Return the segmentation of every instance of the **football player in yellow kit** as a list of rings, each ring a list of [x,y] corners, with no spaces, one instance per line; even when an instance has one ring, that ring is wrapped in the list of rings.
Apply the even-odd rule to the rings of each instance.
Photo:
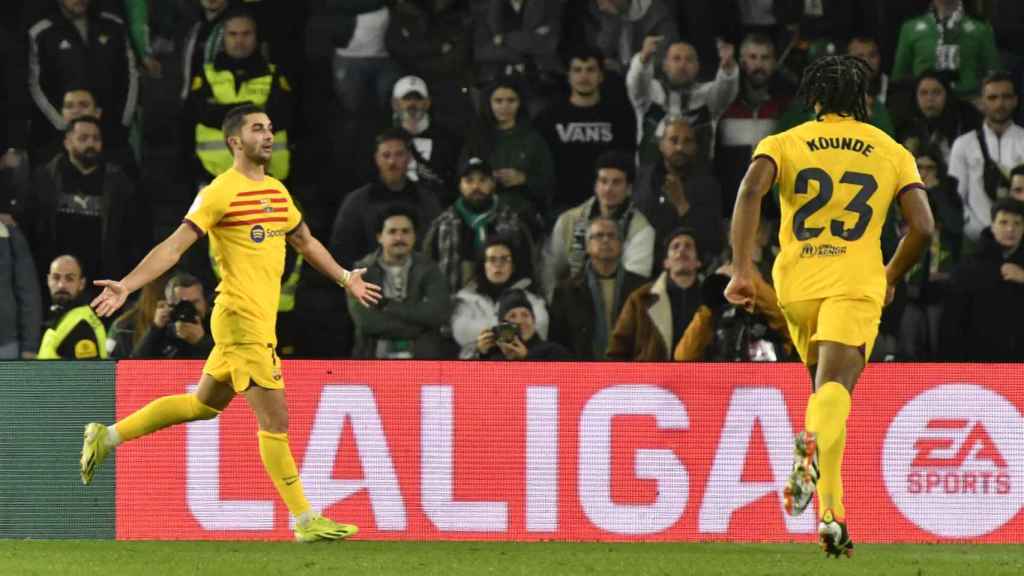
[[[105,289],[91,304],[100,316],[109,316],[122,306],[128,295],[169,270],[195,241],[208,233],[214,259],[222,274],[210,324],[215,346],[206,363],[196,393],[160,397],[110,427],[96,422],[86,425],[80,467],[82,483],[89,484],[97,467],[118,444],[178,423],[217,417],[238,393],[244,396],[257,417],[259,453],[269,476],[295,520],[295,539],[301,542],[344,539],[358,531],[355,525],[339,524],[316,513],[308,502],[288,442],[284,382],[276,352],[275,327],[287,241],[312,266],[333,280],[364,306],[378,302],[381,289],[362,280],[363,269],[348,271],[341,267],[308,229],[284,185],[264,172],[271,156],[274,137],[270,118],[259,108],[250,104],[231,109],[223,122],[224,140],[235,156],[233,166],[200,191],[179,228],[156,247],[121,281],[100,280],[95,283]]]
[[[752,254],[762,198],[777,183],[781,208],[780,249],[773,271],[774,286],[795,347],[812,375],[813,391],[807,403],[804,431],[796,436],[793,468],[784,491],[785,509],[794,516],[808,507],[816,488],[819,499],[819,541],[828,556],[851,555],[853,546],[846,525],[840,469],[846,440],[846,422],[851,406],[851,393],[872,351],[883,306],[891,300],[893,286],[921,256],[935,225],[913,155],[882,131],[867,123],[866,97],[870,70],[864,61],[852,56],[828,56],[808,65],[799,88],[808,106],[816,110],[816,118],[779,134],[761,140],[738,191],[731,226],[734,273],[724,295],[730,302],[751,307],[754,297]],[[883,264],[879,237],[892,201],[896,200],[909,229],[888,264]]]

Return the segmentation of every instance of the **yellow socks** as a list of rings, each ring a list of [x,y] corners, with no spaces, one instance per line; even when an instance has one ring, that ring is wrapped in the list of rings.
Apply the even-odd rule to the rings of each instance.
[[[287,433],[273,433],[260,430],[258,434],[260,455],[267,472],[292,515],[297,518],[312,509],[304,494],[302,483],[290,449]]]
[[[837,382],[827,382],[809,398],[805,420],[805,429],[816,434],[820,476],[817,486],[819,501],[819,514],[830,508],[839,520],[845,520],[845,509],[842,502],[843,493],[841,475],[841,465],[845,448],[846,423],[851,407],[851,399],[849,393],[844,386]]]
[[[120,441],[132,440],[171,425],[179,423],[216,417],[221,412],[199,401],[194,394],[182,394],[180,395],[166,396],[156,399],[117,423],[111,427]]]

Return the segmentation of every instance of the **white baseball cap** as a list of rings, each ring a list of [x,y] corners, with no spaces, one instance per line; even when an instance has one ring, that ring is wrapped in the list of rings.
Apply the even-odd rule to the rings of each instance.
[[[408,95],[414,91],[424,98],[429,98],[429,94],[426,83],[422,78],[412,75],[401,77],[396,83],[393,88],[393,98],[400,99]]]

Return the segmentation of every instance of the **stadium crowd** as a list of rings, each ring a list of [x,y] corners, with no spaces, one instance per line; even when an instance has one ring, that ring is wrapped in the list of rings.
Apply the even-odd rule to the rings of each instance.
[[[1015,0],[810,1],[798,0],[25,0],[5,3],[0,31],[0,358],[202,358],[212,346],[208,322],[218,276],[205,239],[190,251],[179,270],[143,289],[129,309],[107,326],[88,309],[92,278],[121,278],[148,249],[178,226],[199,190],[232,164],[220,127],[227,110],[248,101],[266,109],[275,127],[275,151],[267,172],[286,183],[310,227],[344,267],[367,267],[367,279],[382,286],[384,300],[371,310],[345,302],[344,294],[289,250],[278,317],[279,353],[283,357],[775,361],[795,358],[770,282],[779,224],[778,202],[766,197],[755,259],[761,274],[754,314],[728,305],[721,294],[731,270],[726,229],[739,182],[760,138],[814,118],[795,92],[804,65],[822,55],[846,52],[864,58],[875,74],[867,101],[872,123],[913,152],[938,226],[931,246],[885,311],[873,360],[1016,361],[1024,357],[1024,117],[1018,96],[1024,87],[1024,4]],[[890,257],[903,228],[895,208],[886,218],[881,250]]]

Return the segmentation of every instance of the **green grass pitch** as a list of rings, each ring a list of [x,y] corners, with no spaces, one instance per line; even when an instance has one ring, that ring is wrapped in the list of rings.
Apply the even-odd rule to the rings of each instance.
[[[380,542],[349,542],[306,545],[287,543],[215,542],[20,541],[0,540],[0,574],[14,576],[46,575],[107,576],[134,575],[154,576],[189,575],[261,576],[266,575],[298,576],[313,575],[379,576],[396,575],[437,576],[486,575],[678,575],[687,574],[741,576],[756,575],[909,575],[918,576],[963,575],[1024,575],[1024,547],[1011,545],[857,545],[853,559],[827,559],[814,544],[673,544]]]

